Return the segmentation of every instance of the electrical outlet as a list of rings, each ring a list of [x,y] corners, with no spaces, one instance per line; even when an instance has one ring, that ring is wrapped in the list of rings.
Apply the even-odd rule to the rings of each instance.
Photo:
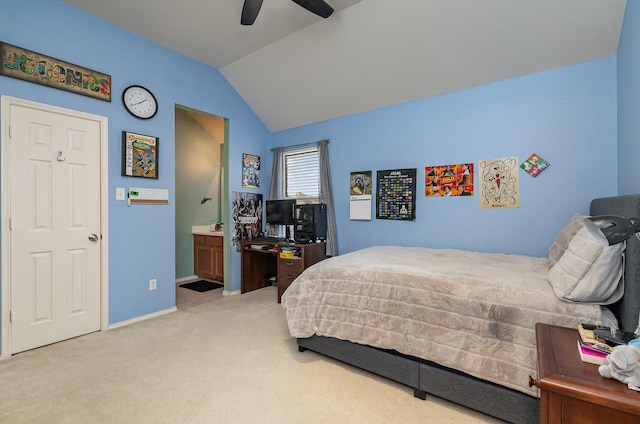
[[[149,282],[149,290],[156,290],[157,286],[157,279],[150,279]]]

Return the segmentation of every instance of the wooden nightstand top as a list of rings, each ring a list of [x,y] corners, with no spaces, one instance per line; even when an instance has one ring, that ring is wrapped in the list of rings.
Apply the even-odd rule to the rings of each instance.
[[[538,323],[536,327],[537,352],[538,356],[538,379],[530,381],[541,389],[541,416],[566,417],[570,415],[574,418],[590,411],[594,412],[621,414],[622,422],[640,422],[640,417],[634,417],[632,421],[625,421],[625,417],[636,415],[640,416],[640,392],[633,391],[619,381],[600,376],[597,365],[583,362],[580,358],[577,348],[578,333],[577,329],[561,327]],[[592,416],[594,423],[597,417],[599,423],[605,418],[607,422],[611,422],[611,416],[603,416],[598,413],[598,417]],[[570,411],[571,401],[581,411]],[[547,422],[556,422],[553,418]],[[562,411],[555,411],[558,407]],[[598,408],[605,409],[600,412]]]

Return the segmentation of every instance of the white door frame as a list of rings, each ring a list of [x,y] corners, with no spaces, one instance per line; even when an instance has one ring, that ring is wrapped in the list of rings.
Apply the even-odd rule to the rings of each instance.
[[[101,237],[100,279],[101,311],[101,331],[108,329],[109,322],[108,309],[109,288],[108,269],[108,140],[108,118],[83,112],[44,104],[7,96],[0,95],[0,159],[0,175],[1,205],[0,209],[1,257],[0,291],[2,311],[0,318],[1,339],[0,359],[6,358],[12,355],[10,314],[11,306],[11,274],[9,218],[11,197],[9,191],[10,186],[9,143],[10,106],[15,105],[44,111],[52,113],[67,115],[98,122],[100,126],[100,201],[101,221],[100,225]]]

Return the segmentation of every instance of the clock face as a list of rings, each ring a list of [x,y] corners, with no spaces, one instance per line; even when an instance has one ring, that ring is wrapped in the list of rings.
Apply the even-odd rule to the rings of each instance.
[[[139,118],[144,119],[152,118],[157,112],[158,106],[155,96],[148,90],[141,86],[134,85],[125,89],[123,93],[123,102],[127,110],[133,115]]]

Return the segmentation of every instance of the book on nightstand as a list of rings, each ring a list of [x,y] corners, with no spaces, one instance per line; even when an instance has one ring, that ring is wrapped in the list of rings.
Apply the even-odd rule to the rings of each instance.
[[[578,351],[583,362],[599,365],[605,364],[608,354],[600,347],[579,341],[577,343]]]
[[[585,328],[585,324],[581,324],[578,328],[578,330],[580,337],[583,342],[590,343],[597,343],[598,341],[595,335],[593,330],[597,327],[595,326],[589,326],[589,329]]]

